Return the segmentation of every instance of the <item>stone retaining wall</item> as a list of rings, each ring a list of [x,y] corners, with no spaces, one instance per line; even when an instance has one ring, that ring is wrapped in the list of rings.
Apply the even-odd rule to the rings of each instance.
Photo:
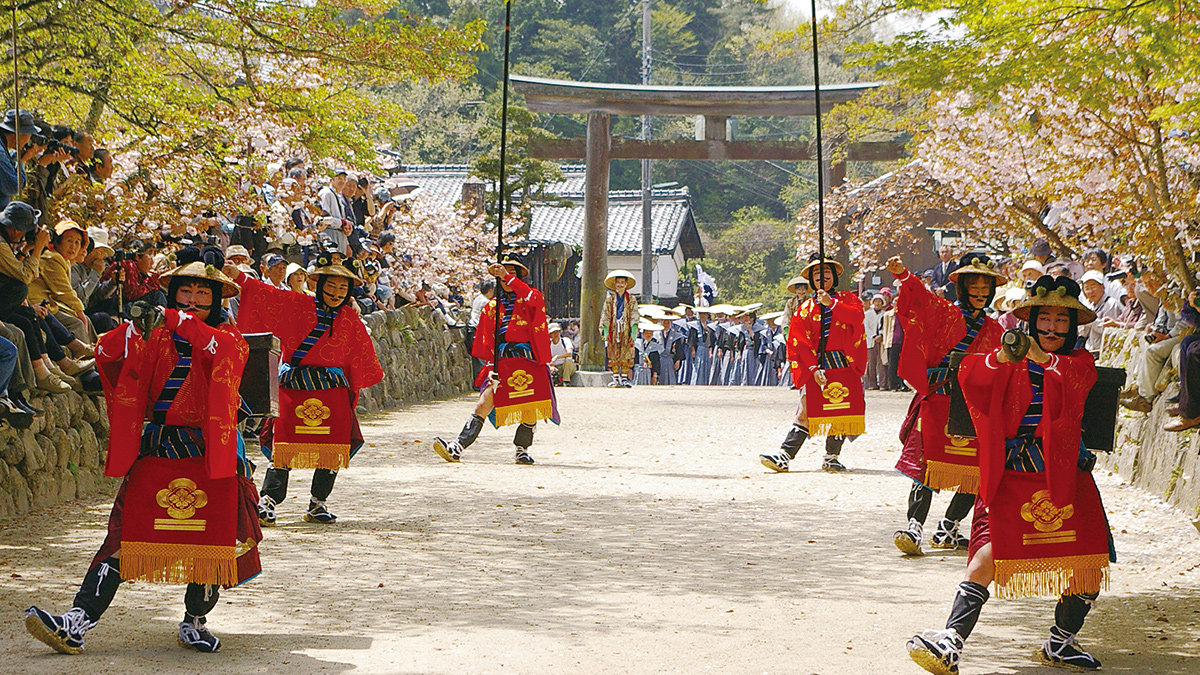
[[[44,412],[29,429],[18,431],[4,425],[0,430],[0,520],[107,489],[114,491],[119,481],[102,476],[109,426],[103,397],[70,393],[53,396],[34,394],[29,401]],[[386,376],[381,383],[361,393],[359,414],[385,411],[416,402],[454,396],[470,391],[470,360],[459,329],[447,330],[428,308],[376,313],[365,318]]]
[[[1161,497],[1184,512],[1200,529],[1200,434],[1193,430],[1177,433],[1163,431],[1162,427],[1171,417],[1165,412],[1169,405],[1166,400],[1178,392],[1178,376],[1169,362],[1160,383],[1164,388],[1162,395],[1156,398],[1153,410],[1149,414],[1137,413],[1121,408],[1118,417],[1116,451],[1100,458],[1100,465],[1117,472],[1133,484]],[[1139,332],[1107,330],[1100,364],[1130,369],[1130,365],[1144,343]]]

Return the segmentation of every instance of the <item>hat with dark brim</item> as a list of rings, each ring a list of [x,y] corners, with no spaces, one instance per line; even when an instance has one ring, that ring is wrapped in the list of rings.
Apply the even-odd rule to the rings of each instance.
[[[1002,285],[1008,282],[1006,277],[996,269],[996,263],[983,253],[969,253],[963,257],[958,268],[946,275],[950,281],[956,283],[961,274],[976,274],[996,278],[996,285]]]
[[[1038,279],[1029,291],[1029,297],[1011,309],[1012,314],[1022,321],[1029,322],[1031,307],[1060,307],[1077,310],[1078,324],[1083,325],[1095,321],[1096,315],[1094,311],[1086,307],[1079,299],[1080,289],[1077,283],[1066,277],[1055,278],[1045,275]]]
[[[169,289],[171,279],[180,278],[186,278],[204,281],[216,281],[222,284],[222,297],[226,299],[236,297],[240,292],[240,287],[231,279],[223,274],[221,270],[212,265],[208,265],[201,261],[196,261],[181,266],[160,275],[159,280],[161,287],[165,290]]]
[[[0,226],[23,232],[29,232],[34,230],[42,213],[28,204],[20,201],[12,201],[0,213]]]
[[[5,114],[4,120],[0,125],[0,130],[16,134],[37,134],[39,130],[33,116],[29,111],[9,109]]]
[[[618,269],[610,271],[607,275],[604,282],[605,286],[611,290],[615,290],[615,283],[617,278],[623,278],[629,280],[625,290],[630,290],[634,288],[636,284],[636,279],[631,273],[625,270]]]

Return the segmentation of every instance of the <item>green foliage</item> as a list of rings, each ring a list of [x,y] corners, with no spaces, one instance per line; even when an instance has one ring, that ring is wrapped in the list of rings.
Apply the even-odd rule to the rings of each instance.
[[[766,210],[748,206],[735,213],[733,223],[712,240],[705,241],[706,258],[696,261],[715,278],[720,292],[717,302],[741,305],[763,301],[765,311],[782,309],[790,295],[785,288],[786,281],[799,272],[801,265],[795,260],[791,225],[785,221],[772,218]],[[690,267],[687,278],[694,285],[694,267]]]

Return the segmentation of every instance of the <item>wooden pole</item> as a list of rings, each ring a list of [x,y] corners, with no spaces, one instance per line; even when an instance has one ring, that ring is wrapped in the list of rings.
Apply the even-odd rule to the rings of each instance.
[[[600,335],[599,323],[605,292],[604,279],[607,269],[607,216],[611,146],[610,127],[611,117],[608,113],[592,112],[588,114],[584,208],[585,212],[585,227],[581,268],[581,289],[580,306],[581,328],[581,370],[603,371],[605,362],[604,345]]]
[[[511,13],[511,0],[505,0],[505,13],[502,96],[499,187],[498,192],[497,236],[496,259],[497,263],[501,262],[504,248],[503,235],[505,209],[506,179],[507,108],[508,104]],[[500,338],[502,319],[504,312],[500,299],[502,293],[501,280],[497,278],[494,293],[496,307],[494,333],[494,369],[498,371],[499,366],[501,342]]]

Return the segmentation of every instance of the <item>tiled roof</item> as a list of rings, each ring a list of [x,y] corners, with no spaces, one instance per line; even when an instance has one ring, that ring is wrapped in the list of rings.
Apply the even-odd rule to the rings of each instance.
[[[403,174],[409,177],[421,187],[421,193],[440,205],[451,206],[462,199],[462,185],[467,182],[488,182],[483,179],[469,175],[470,165],[407,165]],[[564,179],[547,185],[546,189],[549,194],[560,195],[565,197],[576,196],[582,197],[584,181],[584,165],[565,165],[561,167]]]
[[[573,201],[571,206],[559,207],[544,205],[533,208],[528,240],[533,243],[548,243],[561,242],[571,246],[582,246],[584,230],[584,206],[582,201]],[[610,196],[608,207],[608,251],[614,254],[640,254],[642,247],[642,207],[639,192],[626,193],[614,192]],[[651,245],[656,254],[668,254],[676,248],[691,216],[690,204],[687,195],[674,190],[671,195],[656,194],[651,206]]]

